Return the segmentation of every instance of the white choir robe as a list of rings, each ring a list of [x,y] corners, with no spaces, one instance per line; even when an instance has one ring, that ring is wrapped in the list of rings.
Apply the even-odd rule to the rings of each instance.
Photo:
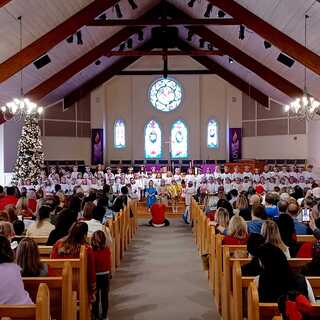
[[[134,200],[140,200],[140,194],[139,185],[138,187],[137,183],[131,185],[130,198]]]
[[[232,184],[231,183],[227,183],[225,184],[224,185],[224,189],[225,193],[227,193],[231,191],[232,189]]]

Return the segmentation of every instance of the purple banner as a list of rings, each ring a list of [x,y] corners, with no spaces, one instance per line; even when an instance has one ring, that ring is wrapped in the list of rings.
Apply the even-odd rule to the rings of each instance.
[[[229,161],[232,162],[236,161],[241,159],[242,155],[242,129],[240,128],[229,128]]]
[[[103,129],[92,129],[91,132],[91,146],[92,150],[91,155],[91,164],[94,165],[103,164]]]

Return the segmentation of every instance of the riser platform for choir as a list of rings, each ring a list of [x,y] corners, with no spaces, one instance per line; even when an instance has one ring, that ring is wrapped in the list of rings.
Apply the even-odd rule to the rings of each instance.
[[[180,200],[182,201],[178,201],[177,210],[177,212],[173,212],[173,210],[170,200],[168,205],[166,208],[166,219],[167,217],[170,221],[170,218],[176,219],[181,218],[185,210],[185,205],[184,201]],[[151,213],[149,212],[147,207],[145,201],[138,201],[137,204],[137,214],[139,218],[150,218],[151,220]]]

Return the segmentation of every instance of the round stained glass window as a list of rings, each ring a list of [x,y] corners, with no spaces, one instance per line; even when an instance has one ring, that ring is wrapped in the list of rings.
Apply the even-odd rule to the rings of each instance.
[[[180,105],[182,98],[182,89],[179,83],[175,80],[171,78],[161,78],[153,83],[150,88],[149,93],[149,98],[151,103],[154,107],[160,111],[167,112],[173,111]]]

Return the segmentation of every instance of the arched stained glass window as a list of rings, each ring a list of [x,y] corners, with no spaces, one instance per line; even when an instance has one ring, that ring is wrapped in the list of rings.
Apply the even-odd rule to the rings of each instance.
[[[218,141],[219,143],[218,136],[218,124],[216,120],[212,119],[211,118],[208,122],[207,131],[207,147],[210,148],[218,148]]]
[[[114,147],[119,149],[127,147],[126,146],[126,137],[125,130],[126,130],[124,121],[120,119],[119,119],[115,121],[114,126]]]
[[[188,156],[188,130],[184,122],[180,120],[178,120],[172,125],[171,132],[171,139],[170,137],[171,145],[171,157],[174,158],[187,158]]]
[[[156,121],[152,120],[146,125],[145,130],[145,158],[150,159],[161,158],[162,152],[162,144],[161,129],[159,125]]]

